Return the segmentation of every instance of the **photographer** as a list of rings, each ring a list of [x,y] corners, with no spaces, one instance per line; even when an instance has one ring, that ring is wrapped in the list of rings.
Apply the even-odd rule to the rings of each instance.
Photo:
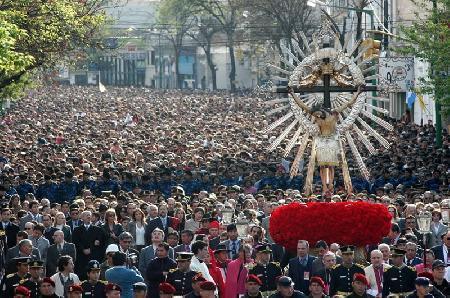
[[[127,255],[127,259],[129,260],[129,264],[133,266],[137,266],[139,262],[139,253],[136,249],[130,248],[131,243],[132,245],[133,239],[132,235],[128,232],[123,232],[118,236],[119,242],[119,250]]]
[[[131,265],[130,268],[127,268],[128,262],[127,256],[125,253],[118,251],[120,252],[115,252],[112,258],[113,263],[113,267],[107,270],[105,274],[106,280],[111,283],[119,285],[122,290],[121,298],[132,298],[133,294],[132,285],[138,282],[144,281],[143,277],[142,277],[137,268]]]

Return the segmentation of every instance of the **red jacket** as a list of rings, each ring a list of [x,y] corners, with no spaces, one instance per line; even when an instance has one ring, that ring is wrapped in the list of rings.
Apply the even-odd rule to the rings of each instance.
[[[218,267],[215,266],[211,264],[208,265],[209,272],[212,277],[218,288],[219,296],[219,298],[224,298],[225,296],[225,285],[223,280],[222,275]]]

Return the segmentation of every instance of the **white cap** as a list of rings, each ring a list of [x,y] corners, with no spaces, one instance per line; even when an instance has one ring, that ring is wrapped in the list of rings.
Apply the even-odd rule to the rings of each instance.
[[[118,252],[119,250],[118,245],[116,244],[110,244],[106,249],[106,253],[104,254],[107,254],[111,252]]]

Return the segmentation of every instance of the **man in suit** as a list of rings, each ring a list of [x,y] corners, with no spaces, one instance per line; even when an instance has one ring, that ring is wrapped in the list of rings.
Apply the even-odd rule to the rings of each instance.
[[[45,229],[43,234],[45,238],[49,241],[50,245],[54,244],[54,238],[53,240],[54,233],[58,230],[57,228],[52,226],[53,220],[53,218],[48,214],[44,214],[42,217],[42,224],[43,224]]]
[[[237,228],[235,224],[229,224],[227,227],[227,233],[228,239],[222,242],[221,244],[225,245],[225,246],[229,251],[229,258],[232,259],[236,259],[238,256],[239,247],[241,246],[241,241],[242,240],[238,239],[238,235]]]
[[[329,251],[329,247],[325,240],[320,240],[316,243],[315,248],[317,252],[317,259],[313,261],[312,268],[312,273],[313,275],[317,275],[317,273],[323,271],[324,267],[323,256]],[[336,256],[335,255],[336,260],[335,260],[338,265],[342,261],[340,257]]]
[[[82,221],[79,218],[79,208],[77,207],[72,206],[69,211],[70,219],[65,223],[70,227],[72,234],[74,230],[74,229],[79,226],[82,225]]]
[[[92,219],[92,215],[91,211],[83,211],[81,214],[82,225],[74,229],[73,234],[73,242],[76,246],[77,260],[75,268],[76,274],[82,279],[86,279],[86,269],[87,265],[90,260],[101,260],[104,258],[106,241],[106,236],[102,228],[91,224]]]
[[[19,226],[18,226],[10,221],[11,216],[12,212],[9,208],[3,208],[1,212],[1,221],[0,230],[6,231],[5,232],[7,245],[4,248],[6,253],[8,249],[13,247],[17,244],[16,241],[16,236],[17,234],[20,230]]]
[[[391,226],[391,228],[387,237],[385,237],[382,239],[382,243],[385,243],[389,245],[396,245],[398,240],[399,239],[401,235],[401,231],[399,225],[396,223],[392,223]]]
[[[133,266],[138,265],[139,261],[138,256],[139,258],[139,252],[135,249],[131,248],[130,246],[133,241],[133,239],[132,235],[128,232],[123,232],[118,236],[119,242],[119,251],[120,251],[126,254],[129,259],[133,260],[134,264],[132,264]]]
[[[160,243],[156,250],[156,258],[150,261],[146,271],[146,277],[149,286],[148,297],[159,297],[159,292],[158,287],[160,283],[165,281],[170,270],[177,268],[177,264],[174,260],[169,258],[168,254],[170,246],[166,243]]]
[[[318,272],[314,273],[314,275],[320,277],[321,279],[324,283],[324,289],[323,287],[324,292],[328,295],[330,287],[331,281],[331,272],[334,267],[336,264],[336,256],[333,252],[329,251],[323,255],[322,260],[324,267],[320,270]]]
[[[299,290],[307,295],[309,294],[309,281],[312,276],[312,264],[316,258],[315,256],[309,255],[309,245],[308,241],[304,240],[299,240],[297,246],[297,257],[293,258],[289,262],[289,266],[288,275],[292,280],[295,284],[295,290]]]
[[[64,234],[60,229],[54,233],[54,239],[55,243],[49,247],[47,252],[46,275],[48,278],[57,272],[57,265],[59,257],[63,255],[67,255],[71,256],[74,262],[76,261],[76,248],[74,244],[66,242],[64,239]]]
[[[43,215],[39,214],[39,202],[37,201],[31,201],[29,204],[29,210],[28,214],[21,218],[20,223],[20,229],[24,231],[25,225],[28,222],[36,221],[38,223],[42,223],[42,216]]]
[[[157,228],[151,233],[151,244],[142,249],[139,255],[139,270],[143,276],[145,276],[147,267],[151,260],[155,258],[156,250],[159,244],[163,243],[164,236],[164,232],[161,229]],[[174,259],[174,252],[172,248],[169,248],[169,258]]]
[[[443,261],[448,267],[450,264],[450,256],[447,251],[450,251],[450,231],[443,235],[442,240],[443,244],[433,247],[432,250],[435,254],[435,258],[440,260]]]
[[[182,252],[186,252],[190,253],[191,251],[191,243],[193,239],[194,235],[192,231],[188,230],[183,230],[181,233],[181,244],[176,246],[174,249],[174,253],[176,254]]]
[[[383,255],[380,250],[376,249],[371,252],[371,265],[364,268],[365,274],[369,284],[368,288],[367,293],[376,297],[382,294],[383,276],[384,272],[392,266],[383,263]]]
[[[15,272],[16,268],[16,263],[15,258],[28,258],[34,260],[41,260],[40,251],[32,246],[32,241],[28,239],[23,239],[14,247],[9,249],[6,258],[6,263],[7,265],[6,270],[6,274]]]
[[[165,236],[164,240],[166,240],[169,232],[169,227],[171,227],[174,219],[172,218],[167,215],[168,209],[168,208],[166,203],[161,203],[159,207],[159,216],[156,218],[149,221],[146,227],[145,232],[145,239],[150,239],[149,235],[150,236],[154,229],[158,228],[162,230],[163,231]],[[147,243],[147,245],[149,244],[151,243]]]
[[[406,245],[405,263],[407,266],[414,267],[417,265],[422,263],[422,259],[417,257],[417,246],[416,244],[412,242],[408,242]]]

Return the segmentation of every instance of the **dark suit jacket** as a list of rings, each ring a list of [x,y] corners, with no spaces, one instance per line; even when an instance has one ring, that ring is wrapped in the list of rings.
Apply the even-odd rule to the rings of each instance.
[[[80,280],[86,278],[86,269],[87,263],[91,260],[96,260],[100,262],[104,259],[105,251],[106,236],[103,229],[97,226],[91,224],[88,230],[82,225],[74,229],[72,236],[73,242],[76,247],[77,257],[77,261],[75,264],[75,273],[79,276]],[[85,255],[83,251],[85,249],[90,249],[90,255]],[[100,242],[97,246],[95,243],[97,240]]]
[[[166,242],[168,233],[168,228],[172,226],[172,221],[174,220],[170,217],[167,217],[167,223],[165,228],[164,229],[162,221],[160,217],[158,217],[148,222],[148,223],[145,230],[145,237],[146,245],[149,245],[151,242],[151,233],[152,233],[154,229],[158,228],[164,231],[164,239]]]
[[[63,248],[61,252],[58,251],[56,243],[50,246],[49,247],[47,253],[46,274],[47,278],[51,276],[57,272],[57,265],[59,257],[63,255],[68,255],[72,257],[74,263],[76,263],[76,251],[75,244],[66,242],[64,242],[64,244]]]
[[[439,246],[432,247],[431,249],[434,253],[435,257],[435,259],[438,259],[442,261],[446,264],[447,264],[447,260],[444,260],[443,245],[439,245]]]
[[[58,229],[54,227],[50,227],[48,231],[44,231],[44,237],[49,240],[50,245],[54,244],[53,234],[54,236],[54,234]]]
[[[167,258],[156,258],[151,261],[148,266],[146,271],[146,275],[149,287],[149,289],[147,297],[155,298],[159,297],[159,291],[158,287],[160,283],[165,281],[165,277],[161,272],[168,272],[172,269],[177,268],[177,263],[170,258],[166,257]]]
[[[107,238],[106,239],[106,246],[110,244],[118,244],[118,240],[114,240],[111,236],[111,233],[115,233],[114,234],[117,238],[124,230],[121,224],[114,224],[113,227],[112,232],[109,228],[108,224],[104,224],[100,226],[103,230]]]
[[[4,228],[2,223],[0,223],[0,230],[5,230],[5,233],[7,238],[7,245],[5,248],[5,253],[6,253],[8,248],[11,248],[15,246],[17,241],[16,236],[17,234],[20,230],[19,226],[11,222],[10,221],[6,228],[6,231]]]
[[[66,225],[70,227],[72,234],[74,230],[74,223],[72,219],[69,219],[66,223]],[[80,220],[78,220],[78,226],[82,224],[82,221]]]
[[[220,242],[220,237],[218,236],[216,237],[215,237],[209,240],[209,246],[212,250],[216,250],[217,246]]]
[[[292,278],[292,280],[295,284],[295,290],[299,290],[309,296],[309,281],[312,276],[312,263],[317,258],[308,254],[308,260],[306,266],[301,265],[298,257],[294,257],[289,261],[289,265],[288,276]]]

